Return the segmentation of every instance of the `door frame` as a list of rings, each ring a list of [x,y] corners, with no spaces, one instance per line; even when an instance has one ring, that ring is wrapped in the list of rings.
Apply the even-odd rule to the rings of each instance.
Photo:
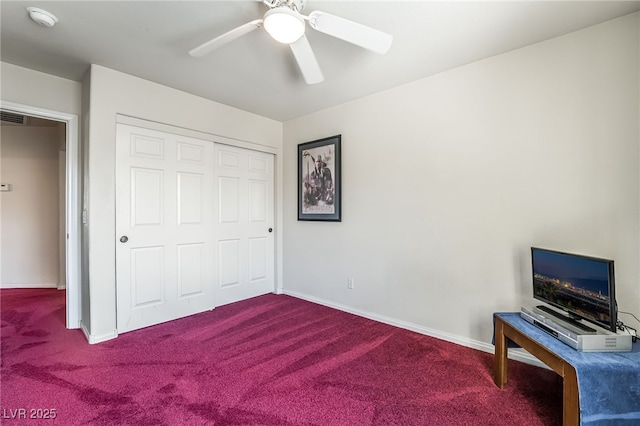
[[[79,127],[78,115],[0,100],[0,108],[9,112],[66,123],[66,161],[65,184],[66,215],[65,219],[66,235],[65,245],[66,257],[66,328],[71,329],[80,328],[81,298],[81,225],[80,162],[79,152],[80,150],[78,133]]]

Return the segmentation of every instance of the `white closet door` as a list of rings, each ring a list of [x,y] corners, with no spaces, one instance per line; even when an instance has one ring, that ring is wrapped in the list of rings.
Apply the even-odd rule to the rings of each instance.
[[[218,218],[216,230],[218,261],[218,286],[216,294],[216,306],[222,305],[268,293],[274,291],[274,234],[272,230],[274,222],[274,155],[223,145],[215,144],[217,204]]]
[[[116,148],[116,234],[117,322],[118,332],[122,333],[212,309],[215,305],[215,260],[216,256],[214,232],[215,218],[214,143],[207,141],[126,125],[118,124]]]

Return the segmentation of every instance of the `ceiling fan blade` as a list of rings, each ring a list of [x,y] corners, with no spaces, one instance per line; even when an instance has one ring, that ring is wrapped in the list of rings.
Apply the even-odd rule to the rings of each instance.
[[[323,81],[324,77],[306,36],[302,35],[298,40],[290,44],[289,45],[297,62],[303,76],[307,84],[315,84]]]
[[[263,19],[258,19],[240,26],[225,33],[211,40],[200,45],[189,51],[190,56],[201,57],[222,46],[256,29],[261,27],[263,23]]]
[[[385,54],[390,47],[393,39],[391,35],[358,23],[320,11],[314,11],[309,14],[309,25],[316,30],[380,54]]]

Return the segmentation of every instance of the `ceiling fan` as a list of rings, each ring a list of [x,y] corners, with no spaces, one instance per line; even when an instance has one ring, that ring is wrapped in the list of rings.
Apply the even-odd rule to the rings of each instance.
[[[392,44],[392,36],[383,32],[343,18],[320,11],[314,11],[305,16],[301,14],[306,4],[306,0],[258,0],[266,5],[269,9],[261,19],[256,19],[229,31],[190,50],[189,54],[195,57],[201,57],[230,42],[263,26],[269,35],[277,41],[289,45],[291,50],[305,80],[309,85],[321,82],[325,79],[305,34],[305,20],[310,27],[318,31],[380,54],[386,53]]]

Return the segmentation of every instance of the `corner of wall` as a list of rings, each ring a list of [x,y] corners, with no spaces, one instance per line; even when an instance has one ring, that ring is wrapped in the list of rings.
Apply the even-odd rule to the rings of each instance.
[[[117,330],[113,330],[113,333],[108,333],[101,335],[92,335],[88,330],[83,322],[81,322],[81,329],[87,340],[89,344],[96,344],[100,343],[117,338],[118,336]]]

